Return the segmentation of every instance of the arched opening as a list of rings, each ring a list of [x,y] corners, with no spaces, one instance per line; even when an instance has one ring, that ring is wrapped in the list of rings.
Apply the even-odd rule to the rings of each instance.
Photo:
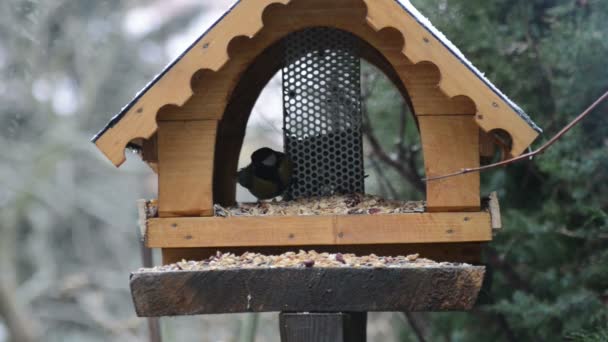
[[[421,148],[417,125],[408,94],[399,76],[390,63],[379,51],[361,38],[355,37],[360,50],[363,121],[362,125],[364,161],[366,177],[365,184],[366,193],[379,195],[388,198],[422,199],[424,190]],[[223,205],[233,205],[235,200],[244,201],[256,200],[250,194],[237,186],[234,177],[237,169],[247,165],[252,152],[261,147],[270,147],[276,150],[282,150],[282,124],[283,113],[281,105],[282,92],[279,72],[284,66],[284,38],[265,50],[242,75],[232,94],[223,119],[220,123],[218,130],[214,176],[214,202]],[[402,41],[395,44],[402,47]]]

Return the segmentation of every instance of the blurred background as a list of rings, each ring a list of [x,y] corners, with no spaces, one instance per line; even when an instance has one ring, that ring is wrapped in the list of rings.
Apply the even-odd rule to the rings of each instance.
[[[155,197],[155,175],[132,154],[124,167],[117,171],[88,140],[161,69],[182,51],[232,4],[230,0],[197,1],[193,0],[81,0],[1,0],[0,5],[0,341],[147,341],[146,321],[135,317],[128,287],[129,272],[141,266],[135,200]],[[371,314],[369,341],[608,341],[608,105],[604,105],[541,158],[482,175],[484,193],[498,190],[506,227],[483,253],[492,276],[491,288],[482,294],[478,308],[468,313]],[[523,107],[546,132],[537,145],[562,127],[608,87],[608,0],[413,0],[416,4],[489,78]],[[415,123],[402,107],[398,93],[380,72],[364,64],[362,76],[366,115],[375,119],[365,120],[367,188],[370,192],[393,198],[423,199],[423,169]],[[277,314],[231,315],[162,319],[164,341],[253,341],[278,341]],[[250,121],[242,157],[261,146],[281,147],[281,116],[280,78],[275,78],[260,98]],[[238,192],[241,199],[248,199],[245,191]]]

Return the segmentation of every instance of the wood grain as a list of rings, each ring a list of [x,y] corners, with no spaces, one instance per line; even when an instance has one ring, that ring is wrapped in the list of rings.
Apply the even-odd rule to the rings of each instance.
[[[165,121],[159,122],[158,140],[159,172],[159,213],[160,217],[213,215],[213,196],[212,192],[213,172],[213,166],[217,121],[211,120],[202,120],[200,121]]]
[[[150,168],[158,175],[158,134],[154,134],[150,139],[146,139],[142,141],[142,160],[147,163]]]
[[[468,310],[473,307],[482,284],[485,268],[477,266],[441,266],[427,267],[393,268],[315,268],[236,269],[230,270],[163,272],[140,272],[132,274],[130,284],[133,299],[138,316],[151,317],[250,312],[315,312],[436,311]]]
[[[447,174],[463,168],[479,166],[479,138],[478,129],[473,116],[426,116],[418,117],[422,140],[426,177],[433,177]],[[432,211],[478,211],[480,207],[480,177],[478,172],[466,175],[427,182],[427,210]]]
[[[156,218],[148,220],[146,243],[149,248],[239,247],[244,246],[290,246],[380,244],[415,243],[476,242],[490,241],[492,237],[489,213],[485,212],[469,213],[432,213],[381,215],[322,216],[274,217],[240,217],[220,218],[216,217],[176,218]]]

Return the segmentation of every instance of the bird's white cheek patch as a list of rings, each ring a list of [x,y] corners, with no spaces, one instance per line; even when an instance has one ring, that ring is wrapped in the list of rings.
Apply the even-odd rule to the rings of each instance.
[[[262,164],[269,167],[272,166],[276,165],[277,161],[277,158],[275,154],[271,155],[265,159],[263,160]]]

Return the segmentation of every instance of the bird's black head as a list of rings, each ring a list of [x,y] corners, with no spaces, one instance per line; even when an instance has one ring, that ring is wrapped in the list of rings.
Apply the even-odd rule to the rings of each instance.
[[[251,165],[249,165],[249,166],[238,171],[237,176],[237,180],[240,185],[246,188],[250,188],[252,186],[253,178],[253,174]]]
[[[277,165],[280,160],[280,156],[282,156],[282,153],[278,152],[266,147],[259,149],[253,153],[251,157],[253,165],[258,166],[269,167],[273,167]]]

